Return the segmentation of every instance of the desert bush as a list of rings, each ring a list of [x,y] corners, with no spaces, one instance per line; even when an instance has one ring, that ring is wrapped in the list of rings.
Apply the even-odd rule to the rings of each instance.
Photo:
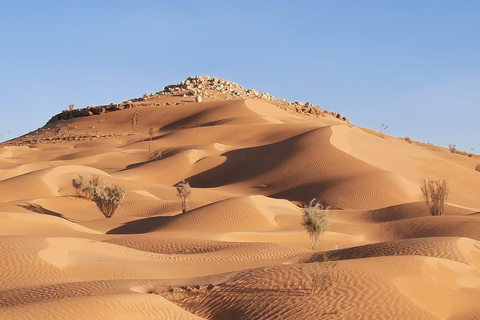
[[[410,144],[413,142],[411,138],[407,136],[407,137],[404,138],[405,141]]]
[[[140,111],[139,111],[138,107],[134,109],[136,110],[135,111],[131,118],[131,124],[132,128],[135,132],[137,131],[138,119]]]
[[[188,206],[188,197],[189,197],[191,193],[191,189],[189,183],[184,180],[183,181],[177,184],[176,187],[177,192],[179,197],[180,197],[182,205],[182,213],[186,213]]]
[[[96,188],[102,185],[103,181],[98,175],[93,175],[85,186],[83,192],[87,198],[92,199],[93,199],[93,196],[95,189]]]
[[[333,270],[338,263],[332,259],[328,253],[329,252],[325,252],[321,255],[323,255],[323,260],[321,263],[317,263],[314,268],[312,274],[312,282],[310,292],[311,295],[316,294],[320,292],[325,290],[332,285],[333,281]]]
[[[480,172],[480,164],[476,164],[475,169],[476,171]]]
[[[311,239],[311,250],[315,249],[319,241],[321,236],[326,230],[329,224],[328,213],[329,208],[314,199],[312,199],[303,209],[303,219],[302,224],[305,228],[309,234]]]
[[[84,177],[85,176],[79,175],[79,177],[74,179],[72,179],[72,184],[76,191],[78,197],[85,197],[91,199],[92,199],[95,188],[101,185],[103,183],[102,182],[101,178],[97,175],[93,175],[89,181],[87,182]]]
[[[151,151],[151,142],[153,137],[155,133],[155,127],[153,126],[151,126],[149,130],[149,154]]]
[[[380,127],[380,135],[383,139],[384,135],[383,133],[388,127],[388,126],[382,123]]]
[[[451,153],[456,153],[457,149],[456,151],[456,145],[452,143],[449,143],[448,147]]]
[[[101,178],[97,175],[93,175],[88,182],[85,179],[81,174],[78,178],[72,179],[72,186],[76,189],[78,197],[82,196],[94,201],[99,209],[104,215],[105,217],[110,218],[124,200],[126,191],[126,186],[119,186],[115,184],[104,184]]]
[[[115,212],[123,201],[124,201],[126,192],[126,186],[121,186],[114,184],[104,184],[94,188],[92,200],[93,199],[99,209],[104,215],[106,218],[110,218]]]
[[[79,177],[77,178],[72,179],[72,184],[74,188],[76,191],[76,196],[78,197],[82,197],[82,196],[86,197],[87,196],[86,189],[87,191],[87,186],[88,184],[83,175],[79,175]]]
[[[421,187],[423,197],[430,210],[431,216],[438,216],[443,214],[444,205],[444,201],[448,198],[448,190],[446,181],[442,179],[443,180],[423,180]]]
[[[465,151],[462,151],[457,149],[455,144],[451,143],[449,143],[448,147],[451,153],[462,155],[470,157],[473,157],[473,153],[469,153]],[[474,151],[474,149],[471,150]]]

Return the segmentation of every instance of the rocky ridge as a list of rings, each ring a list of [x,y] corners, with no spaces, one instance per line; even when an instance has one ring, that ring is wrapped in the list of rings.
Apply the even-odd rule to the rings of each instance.
[[[59,141],[86,140],[100,138],[104,139],[109,137],[87,134],[80,136],[78,134],[70,133],[66,130],[55,128],[60,121],[81,117],[86,117],[126,109],[147,106],[177,105],[182,103],[171,103],[162,101],[167,97],[189,97],[193,98],[190,102],[202,103],[201,102],[224,99],[224,100],[253,99],[264,100],[280,108],[302,114],[320,117],[325,117],[328,115],[337,119],[342,120],[349,124],[351,122],[339,113],[331,112],[323,109],[308,102],[304,103],[298,101],[294,102],[289,102],[284,99],[278,99],[267,93],[257,91],[254,89],[246,89],[236,83],[224,79],[207,76],[189,77],[180,83],[166,86],[163,90],[149,95],[145,94],[141,97],[122,102],[118,104],[113,104],[97,106],[90,106],[85,108],[77,109],[65,110],[51,118],[44,127],[16,139],[3,143],[3,145],[28,145],[38,143],[55,143]],[[62,131],[61,136],[58,136],[58,130]],[[51,138],[52,133],[58,138]],[[43,139],[43,136],[50,138]]]
[[[82,109],[66,110],[52,117],[47,123],[48,124],[63,120],[100,114],[130,108],[137,107],[138,103],[160,98],[163,96],[173,95],[187,97],[194,97],[196,102],[206,101],[206,99],[215,100],[221,98],[228,100],[231,99],[247,99],[252,98],[265,100],[283,109],[294,111],[303,114],[309,114],[317,116],[323,116],[330,115],[336,118],[350,123],[348,119],[338,113],[328,111],[324,110],[318,106],[314,106],[310,103],[294,102],[289,102],[284,99],[278,99],[272,96],[267,93],[259,92],[254,89],[246,89],[236,83],[223,79],[207,76],[189,77],[180,83],[166,86],[163,90],[150,95],[144,94],[143,97],[129,100],[118,104],[113,104],[91,107],[87,107]],[[160,104],[154,104],[159,106]]]

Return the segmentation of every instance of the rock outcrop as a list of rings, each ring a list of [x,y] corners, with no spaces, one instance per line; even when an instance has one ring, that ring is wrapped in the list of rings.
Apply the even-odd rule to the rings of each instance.
[[[246,89],[236,83],[224,79],[207,76],[189,77],[180,83],[166,86],[163,90],[151,95],[144,94],[141,98],[132,99],[118,104],[113,104],[101,106],[89,107],[81,109],[70,110],[66,110],[52,117],[46,124],[54,123],[61,120],[66,120],[74,118],[95,115],[135,107],[137,103],[150,101],[163,96],[169,96],[194,97],[194,101],[199,103],[208,99],[247,99],[252,98],[265,100],[283,109],[293,111],[298,113],[324,117],[330,115],[336,118],[350,123],[348,119],[344,117],[340,114],[324,110],[318,106],[313,106],[310,102],[304,103],[298,101],[294,102],[289,102],[284,99],[278,99],[266,93],[259,92],[252,88]],[[158,103],[150,102],[158,107]],[[172,103],[166,103],[168,106]]]

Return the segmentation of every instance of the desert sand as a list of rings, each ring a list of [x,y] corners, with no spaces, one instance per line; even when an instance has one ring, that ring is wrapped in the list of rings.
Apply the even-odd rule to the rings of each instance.
[[[379,319],[480,319],[480,173],[474,169],[480,158],[451,153],[448,149],[393,137],[355,126],[336,113],[309,111],[310,106],[289,104],[264,94],[234,94],[230,91],[208,90],[192,83],[190,90],[172,90],[128,101],[114,111],[103,109],[97,115],[75,116],[68,112],[52,120],[44,128],[0,145],[0,319]],[[79,176],[99,175],[104,181],[127,186],[126,200],[110,219],[105,218],[92,200],[77,197],[71,181]],[[328,202],[330,224],[316,250],[310,250],[310,238],[302,224],[302,206],[313,198]],[[420,183],[426,178],[447,180],[450,191],[443,216],[431,216],[421,194]],[[188,212],[182,213],[174,184],[187,180],[192,188]],[[311,289],[319,278],[326,283],[318,290]]]

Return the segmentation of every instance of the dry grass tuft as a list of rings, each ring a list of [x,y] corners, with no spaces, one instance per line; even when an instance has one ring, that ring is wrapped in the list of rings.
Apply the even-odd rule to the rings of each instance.
[[[432,216],[438,216],[443,214],[444,202],[448,196],[448,190],[446,181],[442,179],[443,180],[423,180],[421,188],[424,200],[429,207],[431,212]]]
[[[189,183],[184,180],[178,184],[177,183],[176,188],[178,195],[181,199],[182,205],[182,213],[186,213],[188,206],[188,197],[190,196],[191,192],[191,188],[189,184]]]
[[[305,228],[309,234],[311,239],[311,250],[315,249],[317,245],[320,240],[321,236],[326,230],[329,224],[328,213],[329,208],[314,199],[312,199],[303,209],[303,219],[302,224]]]

